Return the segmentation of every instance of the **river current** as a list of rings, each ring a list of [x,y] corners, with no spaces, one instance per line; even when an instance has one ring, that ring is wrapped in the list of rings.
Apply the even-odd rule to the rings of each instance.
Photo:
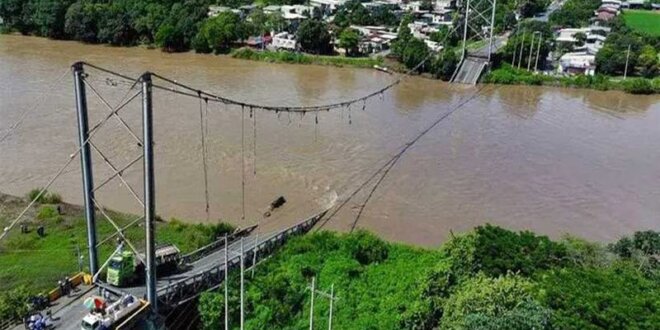
[[[458,86],[412,76],[381,96],[369,100],[363,112],[361,103],[345,109],[319,113],[302,116],[283,113],[256,112],[256,135],[249,109],[212,103],[201,108],[208,113],[208,172],[210,221],[221,219],[240,224],[242,212],[242,171],[244,167],[246,224],[258,221],[271,201],[281,195],[287,199],[286,205],[261,222],[266,231],[279,228],[320,210],[338,196],[341,201],[435,120],[469,98],[473,99],[430,131],[403,155],[372,195],[355,227],[374,231],[387,239],[429,246],[439,245],[452,232],[461,232],[487,222],[515,229],[528,229],[555,237],[568,233],[590,239],[609,241],[636,230],[660,228],[660,97],[630,95],[621,92],[520,86]],[[394,78],[377,70],[261,63],[193,53],[169,54],[142,48],[116,48],[28,37],[0,35],[0,136],[4,136],[18,120],[22,123],[0,144],[0,192],[22,195],[32,188],[43,186],[78,148],[71,63],[82,60],[135,77],[148,70],[233,99],[273,105],[312,105],[338,102],[367,94],[389,83]],[[166,218],[175,217],[195,222],[206,222],[199,100],[154,90],[154,107],[157,213]],[[123,125],[112,118],[94,136],[93,143],[119,169],[137,157],[141,150]],[[119,102],[131,86],[120,79],[89,68],[87,93],[92,125],[109,114],[91,86],[111,104]],[[104,207],[137,214],[141,207],[117,178],[99,190],[97,196]],[[328,229],[350,230],[376,179],[372,181],[324,225]],[[77,158],[51,188],[73,204],[82,202],[80,164]],[[139,97],[119,113],[136,135],[141,135]],[[138,195],[142,194],[141,161],[123,174]],[[95,182],[100,183],[114,171],[93,151]]]

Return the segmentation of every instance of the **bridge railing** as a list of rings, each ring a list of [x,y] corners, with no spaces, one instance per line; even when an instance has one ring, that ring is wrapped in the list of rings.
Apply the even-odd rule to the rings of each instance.
[[[185,264],[191,263],[201,259],[224,247],[224,243],[225,238],[223,237],[209,244],[189,253],[182,256],[180,261]],[[252,225],[252,226],[242,229],[236,231],[230,235],[226,236],[229,242],[230,243],[234,241],[241,236],[245,236],[252,232],[258,225]]]
[[[173,307],[186,302],[198,296],[201,292],[217,288],[224,280],[225,271],[229,271],[240,267],[240,255],[233,252],[225,263],[221,263],[201,272],[179,281],[171,283],[157,291],[160,302],[167,306]],[[262,241],[258,242],[254,245],[244,252],[244,266],[247,268],[253,266],[253,262],[259,261],[271,254],[277,247],[281,246],[287,241],[289,237],[306,232],[314,226],[318,220],[326,214],[327,210],[311,217]],[[254,253],[258,253],[255,258]]]

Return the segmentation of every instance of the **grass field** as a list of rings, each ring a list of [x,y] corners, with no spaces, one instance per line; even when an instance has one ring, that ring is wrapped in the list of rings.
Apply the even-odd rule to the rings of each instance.
[[[656,36],[660,36],[660,12],[656,11],[642,10],[626,10],[623,16],[625,21],[628,26],[635,30],[652,35]]]
[[[76,247],[80,248],[84,258],[83,265],[86,270],[88,262],[86,244],[86,224],[81,207],[64,203],[60,203],[62,214],[57,214],[55,205],[38,204],[27,213],[25,219],[30,232],[22,235],[18,226],[0,243],[0,292],[23,285],[27,286],[31,292],[55,287],[58,279],[70,275],[78,270]],[[222,224],[212,226],[187,224],[174,220],[166,222],[160,222],[156,224],[157,243],[174,243],[185,253],[209,243],[220,233],[232,228]],[[0,227],[6,227],[27,204],[26,199],[0,194]],[[144,228],[141,224],[125,230],[125,234],[135,245],[138,250],[144,250]],[[114,227],[97,211],[97,231],[99,241],[115,232]],[[99,264],[105,261],[115,248],[116,240],[111,239],[99,247]],[[120,227],[130,223],[136,216],[105,210]],[[36,232],[36,228],[41,225],[45,228],[45,237],[39,237]]]

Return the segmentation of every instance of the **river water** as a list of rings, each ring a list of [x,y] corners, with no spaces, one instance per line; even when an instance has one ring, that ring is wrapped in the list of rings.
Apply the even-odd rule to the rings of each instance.
[[[429,246],[439,245],[449,235],[488,222],[515,229],[529,229],[556,237],[569,233],[604,242],[641,229],[660,229],[660,99],[656,96],[634,96],[616,92],[517,86],[487,86],[481,89],[410,77],[390,91],[362,105],[319,114],[317,126],[314,114],[296,115],[257,112],[256,141],[253,119],[246,108],[242,126],[240,108],[210,103],[208,109],[208,173],[211,221],[222,219],[241,224],[242,206],[242,164],[245,157],[245,223],[256,222],[272,200],[283,194],[288,203],[261,224],[268,230],[281,227],[328,204],[335,192],[341,201],[435,120],[469,98],[474,99],[428,133],[405,153],[374,192],[355,226],[377,232],[387,239]],[[0,36],[0,137],[25,114],[20,126],[0,145],[0,191],[20,195],[45,184],[77,149],[73,86],[69,66],[79,59],[135,77],[147,69],[193,86],[239,100],[276,105],[313,105],[349,99],[379,89],[393,78],[375,70],[260,63],[192,53],[172,55],[141,48],[116,48],[17,36]],[[200,127],[200,101],[158,90],[154,91],[157,212],[167,218],[175,217],[197,222],[206,222]],[[119,169],[141,153],[134,139],[118,121],[111,119],[98,132],[92,141]],[[120,181],[114,180],[99,190],[97,196],[103,206],[127,212],[139,212],[140,206]],[[89,68],[88,82],[112,105],[130,92],[130,84]],[[81,203],[80,163],[76,159],[52,187],[68,202]],[[325,228],[349,231],[375,179],[326,224]],[[133,131],[141,135],[139,97],[119,113]],[[108,111],[88,87],[87,91],[92,124],[104,118]],[[123,173],[138,195],[142,195],[141,162]],[[95,152],[94,175],[97,184],[113,173]]]

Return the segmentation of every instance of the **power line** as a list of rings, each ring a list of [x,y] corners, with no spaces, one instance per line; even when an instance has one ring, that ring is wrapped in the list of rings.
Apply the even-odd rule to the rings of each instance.
[[[69,73],[69,69],[67,68],[50,86],[46,92],[42,93],[40,99],[31,107],[26,108],[19,116],[19,119],[15,123],[11,125],[6,133],[0,137],[0,143],[7,139],[10,135],[14,133],[14,131],[20,127],[27,116],[30,113],[40,106],[46,99],[49,93],[53,90],[55,86],[59,84],[64,77]]]
[[[459,109],[464,106],[479,95],[483,91],[485,87],[482,87],[467,98],[460,102],[449,111],[440,117],[427,128],[421,132],[411,141],[405,144],[399,152],[388,159],[386,163],[381,166],[375,171],[364,181],[347,197],[346,197],[332,213],[326,217],[324,221],[317,226],[318,230],[322,228],[351,200],[374,179],[383,171],[383,174],[374,187],[367,198],[364,204],[362,205],[359,213],[352,225],[352,230],[354,229],[359,219],[366,204],[370,199],[373,193],[384,179],[394,165],[403,155],[408,149],[438,124]],[[348,183],[354,182],[351,179]]]

